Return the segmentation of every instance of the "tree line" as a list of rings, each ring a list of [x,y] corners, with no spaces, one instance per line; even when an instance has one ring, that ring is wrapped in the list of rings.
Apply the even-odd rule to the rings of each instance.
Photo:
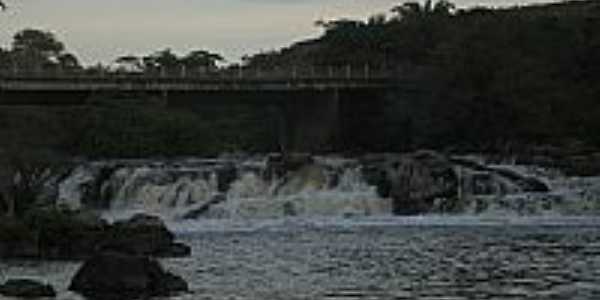
[[[127,55],[117,57],[111,65],[105,65],[100,63],[90,66],[85,66],[80,63],[80,59],[74,54],[66,50],[64,43],[58,40],[52,32],[34,29],[26,29],[14,34],[10,49],[0,48],[0,69],[6,72],[37,73],[57,72],[80,73],[124,72],[131,73],[157,73],[172,74],[184,71],[190,73],[206,73],[216,71],[219,63],[224,62],[224,58],[219,54],[204,50],[194,50],[183,56],[179,56],[170,49],[160,50],[145,56]]]
[[[384,66],[415,77],[415,86],[423,92],[407,96],[400,91],[391,96],[375,141],[372,131],[362,147],[386,151],[410,148],[429,147],[435,148],[456,146],[460,144],[479,147],[552,143],[560,145],[566,140],[577,140],[600,146],[600,139],[596,133],[600,125],[600,105],[597,100],[600,93],[600,1],[576,1],[494,9],[482,7],[459,9],[452,3],[443,0],[405,3],[391,9],[390,14],[375,15],[366,20],[343,19],[320,21],[315,24],[323,28],[323,34],[319,38],[302,41],[286,48],[247,57],[245,61],[248,65],[265,68],[294,64],[329,65]]]

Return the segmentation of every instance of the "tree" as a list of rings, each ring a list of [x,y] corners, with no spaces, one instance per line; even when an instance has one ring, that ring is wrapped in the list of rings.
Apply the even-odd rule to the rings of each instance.
[[[361,21],[352,20],[346,19],[340,19],[338,20],[326,21],[322,20],[316,21],[315,24],[316,26],[324,28],[326,30],[326,34],[334,34],[338,33],[341,34],[346,33],[350,33],[354,31],[358,28],[363,27],[365,24]]]
[[[5,156],[3,159],[7,161],[1,163],[3,171],[0,175],[0,195],[3,200],[7,215],[12,216],[23,216],[23,214],[32,208],[45,185],[52,175],[52,171],[61,164],[58,156],[49,151],[45,151],[38,149],[30,149],[14,148],[7,151],[3,151]]]
[[[142,58],[143,63],[145,71],[159,71],[167,74],[171,74],[180,71],[180,58],[168,48]]]
[[[203,50],[197,50],[189,53],[181,59],[181,63],[189,70],[197,70],[202,69],[205,71],[213,71],[217,69],[217,64],[225,60],[221,55],[207,51]]]
[[[426,18],[431,17],[450,16],[454,11],[455,5],[449,1],[443,0],[437,1],[434,5],[431,0],[427,0],[422,6],[419,2],[408,2],[398,6],[394,7],[391,11],[397,15],[397,19],[404,21],[417,20]]]
[[[180,61],[178,56],[177,55],[173,53],[171,49],[168,48],[166,49],[158,52],[153,55],[155,59],[156,64],[160,67],[166,70],[173,70],[177,68],[178,68],[179,64]]]
[[[456,5],[449,1],[443,0],[437,2],[436,3],[433,9],[433,14],[439,16],[448,16],[452,15],[455,11],[456,9]]]
[[[26,29],[14,35],[11,49],[14,64],[21,70],[34,71],[40,70],[46,67],[58,65],[60,55],[63,54],[64,48],[64,44],[56,39],[53,33],[32,29]]]
[[[141,71],[143,68],[141,59],[139,57],[132,55],[125,55],[127,56],[123,56],[116,58],[115,62],[118,66],[118,68],[124,70],[128,72]]]
[[[70,53],[64,53],[59,56],[58,57],[58,64],[62,70],[69,71],[79,70],[82,68],[77,57],[74,55]]]
[[[67,131],[60,122],[49,117],[51,113],[37,109],[34,114],[31,110],[20,108],[6,108],[0,114],[2,125],[0,132],[0,197],[6,214],[13,216],[21,216],[35,204],[37,198],[54,168],[63,164],[62,143]]]
[[[44,57],[50,59],[58,57],[64,50],[64,44],[56,39],[53,33],[34,29],[26,29],[14,35],[12,46],[14,52],[33,52],[41,54]]]
[[[5,70],[9,69],[12,62],[10,51],[0,48],[0,70]]]

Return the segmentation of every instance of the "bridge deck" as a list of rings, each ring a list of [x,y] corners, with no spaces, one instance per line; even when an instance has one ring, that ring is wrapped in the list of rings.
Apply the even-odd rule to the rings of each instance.
[[[164,77],[156,78],[133,76],[116,76],[106,77],[0,77],[0,91],[101,91],[106,90],[119,91],[250,91],[324,90],[335,89],[357,89],[384,88],[392,85],[392,80],[386,77],[356,78],[198,78]]]
[[[398,73],[387,69],[375,70],[366,67],[360,70],[354,69],[349,66],[345,68],[325,67],[308,67],[300,68],[296,66],[289,69],[259,70],[246,68],[208,72],[189,72],[184,69],[173,72],[111,72],[87,73],[83,71],[63,71],[59,70],[34,72],[32,71],[0,70],[0,91],[30,91],[34,92],[55,91],[166,91],[282,91],[305,90],[358,89],[384,88],[394,84],[400,84],[399,76],[390,76]]]

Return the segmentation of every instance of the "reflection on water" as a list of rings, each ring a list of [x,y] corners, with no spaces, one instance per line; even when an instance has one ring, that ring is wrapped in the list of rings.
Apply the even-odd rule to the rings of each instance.
[[[600,220],[593,218],[565,219],[544,219],[480,220],[469,218],[424,217],[403,219],[324,219],[320,220],[298,219],[238,223],[211,221],[175,225],[185,242],[193,246],[194,257],[162,261],[167,268],[188,280],[194,293],[172,298],[177,299],[584,299],[600,299]],[[64,292],[77,267],[78,263],[2,263],[2,277],[12,276],[31,277],[45,280],[55,285],[60,294],[58,299],[79,299]]]

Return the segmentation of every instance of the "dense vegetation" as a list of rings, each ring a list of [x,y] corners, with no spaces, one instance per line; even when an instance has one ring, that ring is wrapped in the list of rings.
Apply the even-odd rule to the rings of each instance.
[[[384,120],[387,141],[398,141],[384,146],[389,150],[416,147],[437,147],[462,144],[474,146],[504,146],[511,144],[559,143],[567,139],[581,140],[598,145],[600,141],[595,133],[600,126],[600,106],[597,102],[600,91],[600,4],[596,1],[575,1],[556,4],[500,9],[474,8],[457,11],[451,3],[444,1],[433,3],[428,0],[425,4],[407,3],[392,9],[394,15],[388,19],[383,15],[371,17],[368,21],[342,20],[318,22],[326,30],[322,36],[314,40],[304,41],[281,50],[248,57],[246,63],[266,68],[293,64],[375,66],[382,66],[397,71],[400,76],[411,76],[422,93],[407,99],[400,92],[390,99]]]

